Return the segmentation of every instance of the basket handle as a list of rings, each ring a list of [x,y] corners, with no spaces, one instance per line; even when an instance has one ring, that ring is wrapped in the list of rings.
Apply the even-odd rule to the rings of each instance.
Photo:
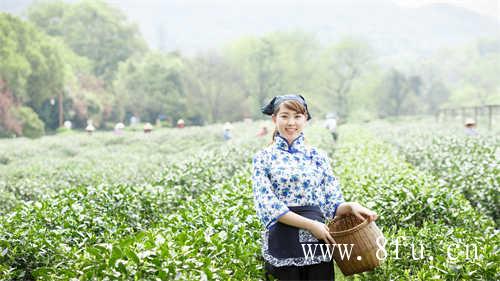
[[[365,218],[361,223],[350,229],[345,230],[336,232],[337,231],[329,232],[333,235],[338,236],[342,236],[350,233],[355,232],[364,227],[368,224],[368,219]],[[332,220],[332,223],[334,223],[338,221],[340,219],[336,217]]]

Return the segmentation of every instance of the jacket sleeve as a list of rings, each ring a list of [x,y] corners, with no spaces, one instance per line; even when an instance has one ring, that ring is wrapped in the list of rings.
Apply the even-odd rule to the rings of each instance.
[[[254,203],[257,214],[264,226],[268,229],[278,221],[278,219],[289,211],[288,207],[281,201],[277,197],[273,190],[270,178],[269,177],[269,169],[266,165],[263,153],[261,152],[256,155],[253,159],[253,165],[252,184],[254,199]]]
[[[345,202],[342,193],[338,179],[334,176],[331,167],[330,161],[326,153],[321,153],[321,161],[324,168],[323,173],[323,178],[321,182],[321,187],[324,193],[324,201],[319,204],[325,215],[326,219],[330,219],[334,218],[338,207],[341,203]]]

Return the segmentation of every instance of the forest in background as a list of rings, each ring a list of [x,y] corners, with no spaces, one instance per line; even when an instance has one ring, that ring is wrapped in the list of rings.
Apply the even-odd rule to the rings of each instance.
[[[59,1],[41,1],[29,6],[25,19],[6,13],[0,14],[0,135],[36,137],[55,130],[60,126],[59,113],[61,104],[64,120],[70,120],[75,128],[84,128],[90,118],[98,129],[111,129],[117,121],[127,123],[133,114],[145,122],[154,122],[160,118],[165,126],[173,126],[178,119],[184,119],[187,125],[199,125],[261,117],[259,108],[273,96],[288,93],[301,93],[306,97],[317,118],[322,118],[326,113],[334,112],[343,120],[355,121],[415,114],[433,114],[442,107],[500,104],[500,89],[497,75],[500,71],[500,37],[476,39],[466,44],[449,47],[404,63],[386,60],[367,41],[360,38],[345,36],[329,44],[321,43],[315,34],[302,30],[271,32],[261,36],[246,36],[219,47],[187,56],[180,51],[170,52],[152,50],[147,44],[136,25],[129,20],[122,11],[101,1],[81,1],[70,3]]]

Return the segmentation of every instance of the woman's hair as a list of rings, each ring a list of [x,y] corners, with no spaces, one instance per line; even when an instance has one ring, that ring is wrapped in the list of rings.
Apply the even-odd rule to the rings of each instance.
[[[287,100],[280,104],[280,106],[276,107],[273,113],[274,116],[277,115],[282,104],[285,108],[287,108],[288,109],[304,115],[307,116],[307,111],[303,104],[295,100]],[[278,130],[276,126],[272,135],[272,142],[273,144],[278,133]]]

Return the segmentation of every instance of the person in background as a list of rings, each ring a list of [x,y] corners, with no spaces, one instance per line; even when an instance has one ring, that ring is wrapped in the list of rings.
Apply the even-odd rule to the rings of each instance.
[[[185,123],[183,119],[179,119],[177,122],[177,127],[179,128],[183,128],[185,127]]]
[[[153,129],[153,127],[151,123],[148,122],[144,124],[143,129],[144,133],[151,133]]]
[[[130,117],[130,125],[133,126],[139,123],[140,121],[140,119],[135,115],[134,115]]]
[[[68,120],[67,119],[64,123],[64,127],[69,130],[73,129],[72,128],[72,122]]]
[[[118,135],[121,135],[123,132],[124,127],[125,129],[125,125],[122,123],[120,122],[116,124],[114,128],[114,133]]]
[[[337,121],[334,114],[328,114],[324,126],[329,130],[332,135],[334,142],[336,142],[338,138],[337,127]]]
[[[478,134],[477,130],[476,129],[476,124],[473,118],[467,118],[465,122],[465,134],[468,136],[477,136]]]
[[[90,120],[87,120],[87,126],[85,130],[86,130],[89,135],[93,135],[92,134],[95,130],[95,126],[94,128],[92,120],[88,119]]]
[[[223,127],[223,135],[224,141],[227,141],[231,139],[232,137],[231,130],[232,132],[232,126],[230,122],[226,122]]]
[[[267,135],[268,132],[267,127],[268,126],[263,126],[257,134],[258,137],[262,137],[266,135]]]

